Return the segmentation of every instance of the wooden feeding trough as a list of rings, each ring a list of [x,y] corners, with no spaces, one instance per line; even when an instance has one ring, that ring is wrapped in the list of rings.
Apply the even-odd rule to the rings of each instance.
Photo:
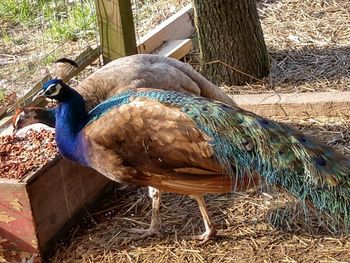
[[[58,238],[64,233],[64,229],[68,227],[86,207],[94,201],[101,191],[107,187],[109,180],[99,174],[91,169],[80,166],[72,162],[57,155],[54,159],[38,170],[27,175],[22,180],[8,179],[0,179],[0,253],[2,249],[6,260],[10,262],[20,260],[25,257],[30,257],[33,255],[42,255],[46,253],[50,247],[50,244]],[[39,256],[35,262],[41,261]]]

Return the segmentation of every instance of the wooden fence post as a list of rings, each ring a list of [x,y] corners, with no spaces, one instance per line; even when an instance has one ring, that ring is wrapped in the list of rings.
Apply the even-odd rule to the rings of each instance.
[[[100,37],[102,53],[104,62],[107,63],[112,60],[121,57],[137,53],[135,32],[132,12],[130,0],[95,0],[96,11]]]

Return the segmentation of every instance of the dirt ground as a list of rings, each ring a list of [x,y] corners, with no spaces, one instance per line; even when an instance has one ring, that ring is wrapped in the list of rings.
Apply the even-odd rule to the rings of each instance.
[[[268,222],[269,215],[283,212],[286,205],[294,201],[283,193],[274,194],[262,192],[240,193],[207,196],[206,200],[220,233],[217,238],[203,245],[195,241],[187,239],[188,236],[200,233],[203,229],[203,223],[199,215],[198,208],[194,201],[187,197],[171,194],[164,195],[161,211],[162,225],[164,238],[148,238],[144,240],[130,242],[128,238],[132,235],[127,230],[133,227],[147,228],[150,218],[151,203],[144,188],[131,187],[123,190],[115,188],[95,211],[91,211],[81,224],[72,228],[70,234],[57,245],[57,250],[52,259],[53,263],[75,262],[228,262],[350,262],[350,237],[346,235],[334,235],[318,221],[313,219],[306,224],[302,216],[295,214],[287,216],[284,225],[275,225]],[[249,85],[224,89],[231,93],[296,92],[332,91],[350,91],[350,12],[348,0],[333,0],[329,1],[317,0],[264,0],[258,2],[265,38],[272,61],[271,74],[264,85]],[[278,120],[292,123],[296,127],[345,153],[350,154],[349,120],[338,118],[327,119],[314,117],[303,119],[287,118]],[[186,59],[195,66],[198,60],[198,54],[194,53]],[[7,80],[8,71],[4,71],[4,81],[12,83],[12,79]],[[23,86],[28,85],[27,79],[21,79]],[[7,53],[7,49],[0,52]]]

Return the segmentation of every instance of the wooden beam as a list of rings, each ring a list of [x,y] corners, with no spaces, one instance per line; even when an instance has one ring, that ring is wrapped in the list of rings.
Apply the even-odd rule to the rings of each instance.
[[[309,116],[315,117],[319,116],[336,117],[341,117],[350,116],[350,92],[314,92],[310,93],[306,93],[268,94],[237,95],[232,96],[236,103],[241,107],[260,115],[267,116],[296,116],[305,117]]]
[[[132,12],[130,0],[95,0],[97,19],[99,30],[102,54],[105,64],[117,58],[137,53],[135,32]]]
[[[168,41],[182,39],[191,37],[195,30],[191,18],[193,14],[193,7],[189,4],[181,10],[176,14],[172,16],[163,22],[143,37],[142,37],[138,43],[138,53],[152,53],[156,48],[160,47],[163,43]]]
[[[185,55],[189,53],[192,48],[192,40],[190,39],[185,39],[181,40],[176,40],[170,41],[165,45],[157,52],[155,52],[159,55],[162,55],[168,57],[179,59],[183,58]]]

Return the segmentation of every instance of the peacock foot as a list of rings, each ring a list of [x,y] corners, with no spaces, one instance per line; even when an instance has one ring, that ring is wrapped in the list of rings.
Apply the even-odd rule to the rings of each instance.
[[[200,244],[204,244],[205,243],[212,238],[217,234],[217,231],[213,228],[209,228],[211,229],[206,230],[203,234],[192,236],[190,238],[195,240],[199,240],[201,241]]]
[[[139,235],[135,237],[131,237],[131,240],[137,240],[144,239],[144,238],[156,236],[160,238],[163,238],[163,235],[160,230],[156,227],[151,227],[147,229],[132,228],[128,230],[128,232],[135,234]]]

